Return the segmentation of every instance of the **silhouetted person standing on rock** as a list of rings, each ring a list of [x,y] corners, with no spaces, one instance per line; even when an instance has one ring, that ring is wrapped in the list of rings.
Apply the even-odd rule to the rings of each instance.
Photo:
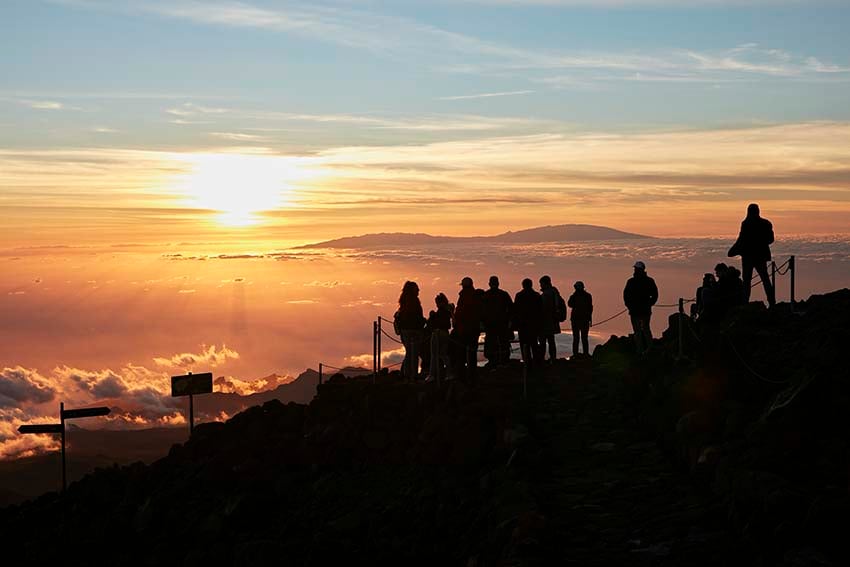
[[[757,272],[763,285],[769,306],[775,306],[775,291],[768,275],[767,264],[771,259],[770,245],[774,242],[774,233],[772,223],[768,220],[761,217],[758,204],[749,204],[747,211],[747,216],[741,224],[740,232],[737,240],[727,253],[729,257],[741,255],[742,264],[744,291],[744,302],[748,304],[750,297],[753,268]]]
[[[542,354],[539,347],[539,338],[542,325],[542,300],[540,294],[533,289],[533,283],[531,279],[527,278],[522,281],[522,290],[515,295],[514,304],[513,324],[518,333],[523,362],[529,365],[542,361]]]
[[[652,336],[650,324],[651,320],[652,307],[658,300],[658,291],[655,281],[647,275],[645,264],[641,261],[637,261],[634,265],[634,276],[628,280],[623,292],[624,302],[629,312],[634,331],[634,338],[638,353],[643,355],[652,347]]]
[[[550,276],[544,274],[539,281],[541,290],[542,312],[542,322],[540,342],[540,347],[542,351],[541,361],[545,358],[547,345],[549,352],[549,362],[552,363],[557,359],[557,351],[555,339],[555,335],[561,333],[560,327],[561,317],[561,306],[563,306],[563,319],[566,319],[566,306],[557,288],[552,285]]]
[[[695,301],[691,306],[691,316],[695,319],[712,319],[717,313],[717,283],[714,274],[710,273],[706,273],[703,278],[702,285],[696,289],[695,296]]]
[[[420,350],[422,346],[425,325],[426,321],[423,314],[423,309],[419,297],[419,287],[414,281],[407,281],[404,285],[399,300],[399,307],[394,317],[394,326],[402,341],[405,351],[405,355],[402,367],[402,374],[409,380],[416,379],[419,369]]]
[[[445,294],[439,293],[435,298],[436,310],[430,311],[428,319],[427,326],[431,332],[430,345],[431,356],[428,376],[425,381],[429,382],[435,379],[438,375],[447,380],[454,377],[446,374],[453,372],[449,356],[449,337],[454,311],[454,307],[449,301]]]
[[[567,303],[571,310],[570,317],[573,340],[573,356],[579,355],[579,345],[583,346],[583,351],[585,355],[589,355],[589,342],[588,335],[589,329],[592,323],[592,317],[593,307],[591,294],[586,291],[584,283],[578,280],[574,285],[575,292],[570,297]]]
[[[509,293],[499,287],[500,283],[498,277],[494,275],[489,278],[489,289],[484,292],[482,320],[485,332],[484,349],[484,354],[488,361],[488,365],[494,365],[504,363],[510,359],[511,349],[510,344],[513,338],[513,333],[510,328],[510,319],[513,306],[513,302]]]
[[[455,361],[458,367],[457,376],[467,376],[469,380],[474,380],[477,363],[477,350],[481,327],[481,320],[483,291],[475,289],[473,281],[470,277],[464,277],[461,282],[461,287],[455,312],[453,338],[459,351]]]

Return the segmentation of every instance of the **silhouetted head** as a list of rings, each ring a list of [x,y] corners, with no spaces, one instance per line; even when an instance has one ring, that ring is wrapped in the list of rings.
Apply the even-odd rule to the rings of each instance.
[[[747,218],[758,218],[760,215],[760,210],[758,204],[753,203],[748,205],[747,212]]]
[[[728,273],[731,278],[738,278],[742,275],[740,271],[737,267],[731,266],[728,269]]]
[[[463,289],[471,289],[475,286],[474,285],[472,278],[467,276],[462,279],[460,283]]]
[[[728,271],[729,267],[724,263],[719,263],[715,266],[714,270],[716,275],[718,279],[724,276]]]
[[[489,287],[494,290],[499,288],[500,283],[498,277],[494,275],[492,275],[489,279]]]
[[[704,276],[703,281],[703,285],[710,285],[714,283],[715,283],[715,278],[714,274],[710,273],[705,273]]]
[[[449,302],[448,298],[445,294],[441,292],[435,298],[435,303],[438,308],[446,306],[448,306]]]
[[[419,290],[418,283],[411,281],[406,281],[403,286],[401,294],[399,298],[399,306],[404,307],[412,301],[418,301]]]
[[[582,291],[585,289],[585,285],[582,281],[578,281],[574,283],[574,288],[578,291]]]
[[[552,286],[552,284],[550,276],[546,275],[545,275],[540,278],[539,282],[541,287],[541,289],[546,289]]]
[[[521,283],[523,291],[524,290],[529,290],[533,289],[533,281],[529,278],[524,278]]]
[[[636,261],[634,265],[633,266],[635,275],[641,275],[645,274],[646,268],[645,263],[642,261]]]

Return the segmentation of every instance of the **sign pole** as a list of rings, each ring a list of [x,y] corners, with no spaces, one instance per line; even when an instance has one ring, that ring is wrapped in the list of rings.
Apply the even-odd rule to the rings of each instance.
[[[319,373],[318,379],[319,381],[319,385],[322,385],[323,381],[323,363],[319,363],[319,369],[318,373]]]
[[[189,426],[190,438],[193,433],[194,414],[193,407],[193,395],[189,393]]]
[[[67,485],[66,476],[66,442],[65,419],[64,402],[60,402],[60,412],[61,434],[61,448],[62,470],[62,492],[64,493]]]
[[[377,349],[377,368],[379,372],[381,370],[382,362],[382,318],[380,315],[378,318]]]

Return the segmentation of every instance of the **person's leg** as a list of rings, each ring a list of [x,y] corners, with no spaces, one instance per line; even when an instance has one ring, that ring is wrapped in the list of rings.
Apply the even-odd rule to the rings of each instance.
[[[552,334],[547,335],[547,340],[549,348],[549,361],[554,362],[557,358],[557,353],[555,340],[555,336],[556,335]]]
[[[768,273],[766,262],[759,262],[755,264],[755,268],[760,278],[763,285],[768,303],[771,307],[775,305],[775,289],[774,289]]]
[[[642,353],[642,327],[641,318],[637,316],[632,315],[630,317],[633,328],[633,337],[636,349],[639,354]]]
[[[401,339],[404,350],[404,357],[401,366],[401,372],[403,377],[410,380],[410,368],[411,364],[410,361],[412,354],[412,347],[410,341],[410,335],[406,332],[401,332]]]
[[[753,269],[754,267],[753,262],[744,256],[742,259],[742,275],[744,287],[743,294],[744,292],[744,303],[749,303],[751,294]]]
[[[589,330],[589,321],[582,324],[579,330],[580,332],[584,355],[589,355],[589,340],[588,336]]]
[[[574,357],[579,353],[580,336],[581,328],[581,324],[575,321],[571,322],[571,327],[573,340],[572,353]]]

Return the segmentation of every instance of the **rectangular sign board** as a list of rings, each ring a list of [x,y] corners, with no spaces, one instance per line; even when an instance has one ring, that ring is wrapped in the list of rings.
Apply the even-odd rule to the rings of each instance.
[[[175,376],[171,377],[172,395],[173,397],[190,395],[194,395],[212,393],[212,373],[202,373],[200,374],[191,374],[179,376]]]
[[[31,433],[32,434],[58,434],[63,432],[63,425],[61,424],[45,424],[23,425],[19,426],[18,431],[23,434]]]
[[[102,416],[110,414],[110,408],[106,407],[95,407],[93,408],[86,408],[63,410],[61,415],[63,419],[71,419],[89,417]]]

